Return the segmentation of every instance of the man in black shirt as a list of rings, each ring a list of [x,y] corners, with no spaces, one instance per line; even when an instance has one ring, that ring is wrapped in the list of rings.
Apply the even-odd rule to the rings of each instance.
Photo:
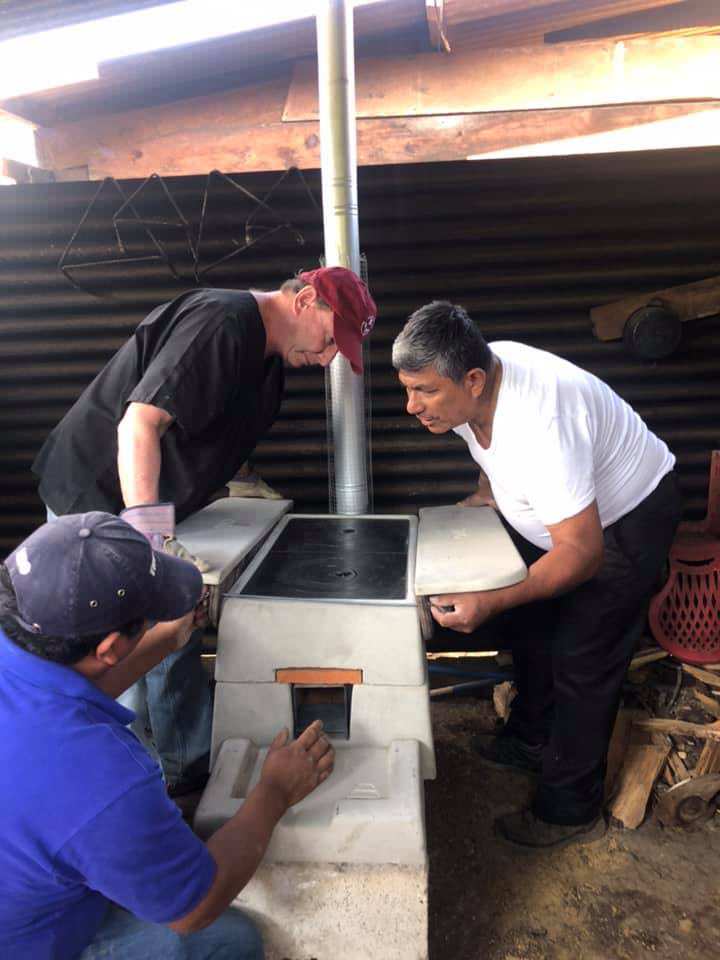
[[[372,330],[377,309],[365,285],[349,270],[335,266],[303,273],[271,292],[195,289],[152,311],[89,386],[49,436],[32,466],[40,479],[39,492],[49,511],[58,515],[96,510],[116,513],[125,507],[173,501],[178,521],[198,509],[237,472],[277,416],[282,396],[284,366],[328,365],[340,351],[358,374],[362,371],[362,338]],[[145,694],[135,688],[131,704],[141,713],[138,728],[149,727],[171,790],[177,792],[201,779],[206,771],[210,729],[210,699],[201,665],[199,638],[147,674]],[[183,555],[182,549],[171,540],[167,550]]]

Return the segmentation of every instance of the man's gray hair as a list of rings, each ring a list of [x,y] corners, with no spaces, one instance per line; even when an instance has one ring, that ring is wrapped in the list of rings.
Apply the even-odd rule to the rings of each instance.
[[[301,280],[299,274],[284,281],[280,288],[282,293],[289,294],[295,294],[308,285],[305,281]],[[328,303],[318,296],[316,302],[318,306],[328,309],[332,309]]]
[[[434,301],[420,308],[411,315],[393,344],[392,363],[397,371],[417,372],[431,365],[439,375],[459,383],[470,369],[480,368],[488,373],[492,362],[492,354],[480,331],[463,307],[446,301]]]

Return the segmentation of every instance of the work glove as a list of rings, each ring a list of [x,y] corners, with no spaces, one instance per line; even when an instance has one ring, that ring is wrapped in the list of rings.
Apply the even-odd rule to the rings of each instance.
[[[155,503],[136,506],[124,509],[119,516],[147,538],[154,550],[159,550],[194,564],[201,573],[206,573],[211,569],[209,564],[200,558],[193,555],[175,538],[175,509],[173,503]]]
[[[282,494],[275,490],[266,483],[259,474],[254,471],[242,475],[238,475],[232,480],[227,483],[230,498],[231,497],[237,497],[260,498],[271,500],[278,500],[283,499]]]
[[[210,565],[201,558],[194,555],[179,541],[173,536],[164,539],[162,548],[164,552],[178,558],[194,564],[201,573],[206,573],[211,569]]]

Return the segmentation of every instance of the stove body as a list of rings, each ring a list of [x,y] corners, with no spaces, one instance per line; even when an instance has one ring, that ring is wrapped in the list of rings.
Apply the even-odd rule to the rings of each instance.
[[[241,572],[220,600],[211,776],[196,813],[195,828],[200,835],[210,835],[238,811],[259,777],[269,744],[284,725],[295,737],[318,716],[337,753],[334,772],[317,790],[287,812],[275,830],[262,864],[236,903],[255,917],[263,932],[268,960],[346,960],[424,960],[427,956],[427,866],[423,781],[435,776],[426,658],[417,595],[499,587],[524,578],[524,566],[492,509],[440,508],[421,512],[419,543],[417,518],[410,516],[347,517],[286,514],[285,507],[249,565],[234,558],[225,565]]]
[[[335,770],[325,783],[287,813],[274,832],[262,865],[237,902],[256,917],[264,932],[268,957],[301,960],[378,956],[411,960],[427,955],[427,867],[422,780],[435,775],[426,664],[414,592],[414,568],[417,528],[416,517],[341,517],[289,515],[282,519],[252,562],[225,597],[219,625],[211,768],[212,776],[197,812],[195,826],[200,834],[210,834],[238,810],[260,774],[268,746],[283,725],[295,736],[319,716],[336,751]]]

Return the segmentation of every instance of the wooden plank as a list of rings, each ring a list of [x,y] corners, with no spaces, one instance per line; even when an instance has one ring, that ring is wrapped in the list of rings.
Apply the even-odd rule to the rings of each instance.
[[[695,678],[712,687],[716,687],[720,688],[720,675],[704,669],[688,664],[683,664],[682,666],[684,671]]]
[[[649,742],[649,735],[633,725],[637,720],[649,718],[647,712],[643,710],[621,708],[617,714],[608,750],[604,791],[606,801],[612,796],[617,780],[630,744],[634,739],[636,743]]]
[[[59,179],[64,168],[87,167],[91,180],[107,176],[143,178],[154,172],[167,176],[205,173],[214,168],[235,172],[285,169],[292,164],[306,169],[320,166],[319,124],[314,122],[286,124],[280,121],[285,88],[277,83],[255,92],[220,94],[158,108],[134,111],[36,131],[40,164],[54,170]],[[530,154],[546,141],[639,129],[645,125],[709,112],[706,104],[684,103],[499,114],[359,120],[357,126],[359,165],[465,160],[469,156],[483,156],[514,147],[521,154]],[[260,122],[253,123],[253,98],[262,100],[255,105]],[[717,127],[720,132],[720,107],[715,108]],[[683,141],[675,139],[666,146],[681,146]],[[706,126],[711,135],[712,122]]]
[[[598,105],[720,98],[720,37],[697,37],[685,39],[638,40],[619,44],[608,42],[486,50],[481,53],[471,49],[444,58],[431,53],[401,58],[366,59],[356,63],[356,109],[358,117],[384,117],[496,112],[514,110],[541,110]],[[297,61],[282,119],[288,121],[314,120],[319,117],[317,66],[313,60]]]
[[[696,777],[720,772],[720,742],[714,741],[707,741],[704,745],[696,766],[692,773],[692,777]]]
[[[605,17],[589,22],[579,18],[575,27],[558,30],[554,28],[544,36],[547,43],[589,40],[612,37],[627,37],[644,34],[662,35],[710,32],[710,28],[720,26],[720,9],[716,0],[684,0],[653,9],[643,9],[637,12]]]
[[[9,178],[14,180],[16,184],[42,183],[53,182],[55,177],[52,171],[15,160],[11,158],[0,158],[0,176]]]
[[[632,296],[618,301],[591,309],[590,314],[595,336],[604,341],[621,338],[626,321],[631,314],[651,301],[658,301],[674,310],[682,321],[715,315],[720,312],[720,276],[716,276],[697,282]]]
[[[699,724],[681,720],[653,718],[654,719],[640,720],[636,721],[636,725],[647,731],[674,735],[694,737],[704,739],[720,740],[720,722],[708,724]]]
[[[705,710],[716,718],[720,719],[720,702],[713,697],[706,694],[697,689],[693,691],[694,698],[702,705]]]
[[[677,0],[558,0],[478,0],[446,0],[450,42],[454,50],[506,46],[542,42],[548,31],[558,30],[616,15],[631,13],[643,9],[673,4]]]
[[[524,18],[531,11],[537,10],[546,20],[563,9],[575,19],[583,21],[595,13],[602,18],[649,8],[660,7],[667,3],[676,3],[678,0],[445,0],[446,13],[448,21],[453,24],[475,21],[480,22],[504,14],[517,14]],[[549,4],[552,9],[548,10]]]
[[[610,815],[628,829],[635,829],[641,824],[645,816],[648,800],[656,780],[666,761],[670,748],[668,744],[663,746],[656,744],[631,744],[618,777],[616,794],[609,807]]]
[[[683,760],[670,744],[670,751],[667,760],[667,765],[671,771],[674,778],[674,782],[680,782],[689,778],[690,774]]]
[[[653,650],[649,651],[643,652],[633,657],[629,669],[633,670],[659,660],[666,658],[669,655],[667,650]]]

